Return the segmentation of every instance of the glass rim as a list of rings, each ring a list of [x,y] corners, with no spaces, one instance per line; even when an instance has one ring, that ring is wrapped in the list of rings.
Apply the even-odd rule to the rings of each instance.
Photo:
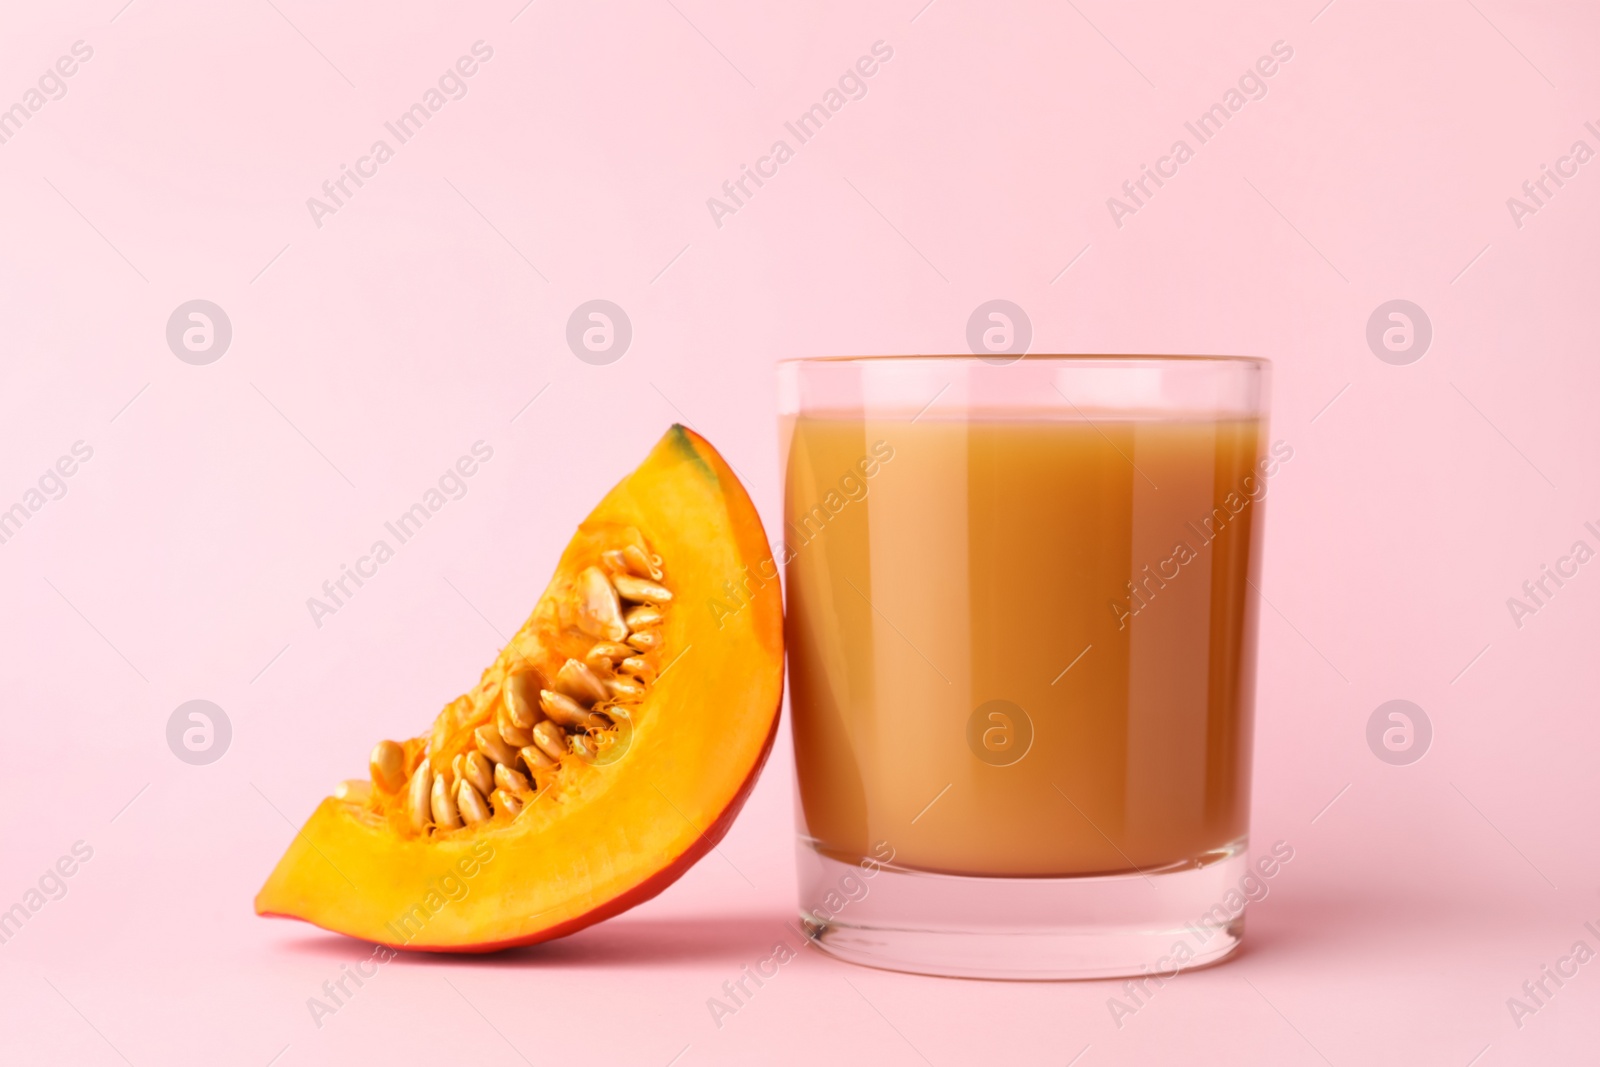
[[[1073,411],[1085,419],[1084,410],[1120,417],[1262,417],[1270,407],[1268,388],[1274,373],[1270,360],[1245,356],[1197,355],[1111,355],[1038,353],[1019,356],[949,355],[823,356],[779,361],[774,370],[781,414],[907,410],[943,417],[972,417],[974,412]]]
[[[1270,369],[1272,361],[1265,357],[1224,354],[1100,353],[1029,353],[1012,358],[1001,354],[983,355],[964,353],[928,353],[920,354],[836,355],[785,358],[776,362],[777,367],[797,367],[810,365],[863,364],[883,364],[919,361],[953,363],[981,363],[997,367],[1026,362],[1067,364],[1096,362],[1118,364],[1192,364],[1203,363],[1265,367]]]

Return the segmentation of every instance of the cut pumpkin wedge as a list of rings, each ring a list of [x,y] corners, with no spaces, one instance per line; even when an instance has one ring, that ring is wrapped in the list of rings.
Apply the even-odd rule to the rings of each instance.
[[[259,915],[294,918],[392,948],[480,953],[564,936],[641,903],[670,885],[723,837],[751,789],[775,739],[782,694],[784,633],[777,570],[757,512],[729,466],[700,435],[674,425],[639,468],[618,484],[580,526],[532,614],[471,691],[446,706],[426,733],[403,742],[379,741],[370,758],[371,779],[345,782],[315,810],[254,900]]]

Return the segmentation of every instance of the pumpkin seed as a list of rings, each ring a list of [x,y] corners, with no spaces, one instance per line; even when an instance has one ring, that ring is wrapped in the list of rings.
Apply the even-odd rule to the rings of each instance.
[[[546,720],[534,726],[533,737],[535,746],[552,761],[558,761],[567,754],[566,735],[553,721]]]
[[[500,736],[495,727],[488,725],[483,725],[475,728],[474,735],[478,750],[487,756],[494,762],[500,764],[515,765],[516,753]]]
[[[665,603],[672,599],[672,593],[663,586],[655,582],[629,575],[618,575],[611,578],[610,585],[614,587],[614,592],[622,598],[634,602],[654,602]]]
[[[557,691],[572,698],[584,706],[591,705],[605,699],[607,695],[604,685],[593,670],[578,660],[569,658],[557,672],[554,687]]]
[[[631,703],[642,699],[646,692],[645,687],[637,682],[623,677],[608,679],[607,684],[614,699],[621,702]]]
[[[613,662],[631,655],[633,650],[626,645],[616,642],[605,641],[595,644],[585,656],[586,663],[592,670],[601,671],[609,671]]]
[[[456,799],[459,811],[467,825],[475,825],[488,820],[492,817],[492,813],[485,799],[468,780],[463,779],[458,783]]]
[[[644,652],[649,652],[661,647],[662,639],[658,630],[645,630],[629,634],[626,640],[628,645],[637,650]]]
[[[467,754],[464,763],[463,779],[471,783],[480,794],[487,795],[494,787],[495,778],[494,769],[489,760],[483,753],[474,751]]]
[[[566,727],[581,728],[604,725],[604,721],[564,694],[550,690],[541,690],[540,695],[541,708],[554,722]]]
[[[542,687],[541,678],[532,671],[513,674],[506,679],[503,694],[503,702],[507,716],[515,725],[524,729],[530,729],[539,717],[537,709],[536,696],[538,689]]]
[[[557,760],[553,758],[536,745],[529,745],[521,749],[519,753],[525,765],[530,771],[553,768],[558,766]],[[537,725],[533,732],[536,739],[538,731]],[[557,728],[557,733],[561,732]]]
[[[532,786],[528,779],[520,772],[506,765],[500,765],[495,768],[493,779],[494,785],[500,789],[513,794],[519,794],[532,792]]]
[[[434,824],[441,829],[455,829],[462,825],[460,813],[443,774],[435,774],[431,791],[431,808]]]
[[[630,675],[643,685],[647,685],[654,681],[656,677],[655,669],[642,657],[632,656],[622,660],[617,669],[619,673]]]
[[[577,610],[577,622],[579,629],[591,636],[613,641],[621,641],[628,631],[622,619],[618,590],[600,568],[591,566],[580,573],[576,582]],[[618,580],[627,580],[620,576]]]
[[[497,711],[496,722],[497,732],[506,743],[513,748],[519,748],[529,743],[531,739],[527,728],[519,726],[511,717],[509,708],[502,702]]]
[[[373,783],[384,793],[397,793],[406,783],[403,746],[391,740],[382,740],[374,747],[369,758],[369,766]]]
[[[664,618],[664,614],[657,608],[646,604],[632,608],[624,614],[624,620],[629,629],[634,631],[646,629],[660,624]]]
[[[430,821],[431,813],[429,792],[433,778],[430,768],[430,759],[424,758],[413,774],[409,786],[407,800],[407,812],[412,828],[419,833],[425,832]]]
[[[649,555],[636,545],[629,544],[621,550],[621,555],[629,571],[638,576],[659,582],[664,577],[661,566],[661,557]]]

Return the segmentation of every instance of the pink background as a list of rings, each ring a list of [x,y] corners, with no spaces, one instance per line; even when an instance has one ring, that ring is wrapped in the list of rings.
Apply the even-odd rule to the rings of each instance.
[[[1504,602],[1600,520],[1593,321],[1600,162],[1591,162],[1519,229],[1505,202],[1600,120],[1596,9],[1583,3],[959,3],[741,5],[704,1],[315,4],[300,0],[103,0],[11,6],[0,19],[0,107],[16,101],[80,38],[95,54],[1,149],[0,508],[14,503],[79,439],[94,455],[0,551],[7,759],[0,907],[11,906],[79,839],[94,855],[0,952],[0,1037],[6,1061],[104,1064],[973,1062],[1004,1046],[1023,1064],[1155,1062],[1534,1064],[1589,1059],[1600,1032],[1600,963],[1589,963],[1519,1029],[1505,1003],[1600,921],[1593,638],[1600,618],[1600,564],[1591,564],[1518,629]],[[467,684],[526,613],[575,522],[675,419],[704,431],[743,473],[770,524],[778,505],[773,361],[826,353],[963,351],[968,314],[992,297],[1016,301],[1032,318],[1035,351],[1235,351],[1276,360],[1274,435],[1295,446],[1269,503],[1253,836],[1295,846],[1234,963],[1180,977],[1118,1028],[1106,1006],[1117,985],[956,982],[879,973],[804,953],[719,1030],[705,1001],[771,948],[793,906],[792,775],[787,734],[723,849],[649,906],[562,943],[481,960],[402,959],[318,1029],[305,1002],[368,946],[251,914],[250,899],[306,814],[377,738],[417,728]],[[316,628],[304,603],[480,438],[495,457],[347,606]],[[451,103],[319,229],[304,204],[480,38],[495,52]],[[1280,39],[1294,59],[1119,230],[1104,203]],[[704,203],[880,39],[894,58],[721,229]],[[1435,727],[1431,750],[1409,767],[1380,763],[1364,741],[1371,710],[1395,697],[1418,702]],[[631,348],[609,367],[579,362],[563,340],[571,310],[594,297],[620,303],[635,328]],[[1372,309],[1395,297],[1419,303],[1435,328],[1431,349],[1409,367],[1381,363],[1363,336]],[[166,748],[167,716],[195,697],[226,708],[235,737],[221,762],[192,768]],[[192,367],[166,347],[167,316],[194,297],[225,308],[235,336],[218,362]]]

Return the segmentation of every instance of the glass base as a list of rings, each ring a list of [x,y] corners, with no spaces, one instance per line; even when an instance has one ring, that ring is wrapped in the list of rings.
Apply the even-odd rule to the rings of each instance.
[[[889,970],[953,977],[1023,980],[1166,977],[1228,958],[1241,944],[1244,921],[1244,880],[1249,868],[1244,841],[1205,865],[1145,874],[1055,878],[977,877],[931,874],[867,860],[852,865],[822,855],[801,840],[798,855],[802,926],[818,948],[845,961]]]

